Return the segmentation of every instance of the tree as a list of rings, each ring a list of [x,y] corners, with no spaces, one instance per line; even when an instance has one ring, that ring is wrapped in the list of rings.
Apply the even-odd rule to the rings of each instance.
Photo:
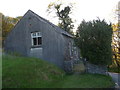
[[[82,22],[79,26],[77,32],[77,38],[75,39],[79,48],[80,48],[82,57],[87,59],[89,61],[94,64],[106,65],[111,63],[112,59],[112,51],[111,47],[112,37],[112,29],[111,24],[109,25],[104,21],[106,20],[102,20],[102,22],[100,19],[96,20],[95,20],[87,22],[84,19]]]
[[[72,19],[70,18],[70,16],[69,16],[72,12],[71,12],[72,5],[69,6],[67,6],[62,9],[61,9],[63,4],[62,3],[56,4],[56,3],[51,3],[48,5],[48,9],[47,10],[50,14],[52,11],[55,11],[56,14],[59,20],[59,22],[58,25],[61,28],[70,33],[73,34],[73,31],[72,30],[74,27]],[[53,10],[51,11],[51,10]]]
[[[2,47],[2,22],[0,22],[0,47]],[[0,13],[0,21],[2,21],[2,13]]]
[[[6,37],[11,30],[16,24],[20,19],[22,16],[17,17],[15,18],[7,16],[4,16],[2,13],[2,45]]]
[[[118,24],[114,25],[116,24],[113,24],[113,35],[112,42],[113,56],[113,63],[115,63],[119,68],[120,66],[120,35],[118,27]]]
[[[113,35],[112,42],[113,56],[113,62],[116,66],[120,67],[120,3],[119,1],[117,9],[115,11],[116,15],[118,19],[118,23],[112,25],[113,29]]]
[[[12,18],[4,16],[3,14],[2,16],[2,35],[3,39],[4,39],[13,27],[14,25],[11,21]]]

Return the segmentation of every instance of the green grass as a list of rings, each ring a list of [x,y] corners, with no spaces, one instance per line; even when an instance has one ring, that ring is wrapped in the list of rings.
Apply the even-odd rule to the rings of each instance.
[[[63,77],[64,73],[64,72],[55,66],[51,64],[48,64],[48,62],[45,62],[45,61],[34,58],[19,57],[9,56],[3,56],[3,63],[2,63],[3,74],[2,79],[3,77],[3,88],[5,87],[9,87],[11,88],[16,87],[14,88],[20,87],[24,88],[24,87],[28,88],[29,87],[33,88],[36,87],[47,87],[51,86],[52,81],[53,82],[56,82]]]
[[[33,58],[10,56],[3,56],[2,67],[2,84],[3,88],[49,88],[47,87],[52,88],[100,88],[98,87],[103,88],[111,87],[115,84],[112,81],[111,77],[103,75],[95,74],[90,74],[72,75],[66,75],[65,72],[58,68],[54,65],[47,62],[39,59]]]
[[[104,75],[96,74],[82,74],[80,75],[76,75],[66,76],[66,78],[63,85],[61,86],[64,88],[108,88],[113,86],[114,84],[111,79],[112,78]]]

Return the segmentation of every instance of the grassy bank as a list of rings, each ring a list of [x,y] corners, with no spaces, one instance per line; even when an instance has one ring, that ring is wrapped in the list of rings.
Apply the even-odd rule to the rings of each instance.
[[[48,88],[46,87],[53,88],[100,88],[105,88],[113,86],[114,84],[112,81],[111,77],[103,75],[94,74],[90,74],[72,75],[66,75],[64,71],[58,68],[54,65],[42,60],[34,58],[19,57],[13,56],[3,56],[2,67],[3,72],[2,73],[2,80],[3,78],[2,84],[3,88]]]

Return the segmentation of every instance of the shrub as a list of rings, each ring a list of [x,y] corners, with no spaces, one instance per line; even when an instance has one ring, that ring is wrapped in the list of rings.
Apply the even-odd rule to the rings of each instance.
[[[98,19],[99,20],[88,21],[90,22],[82,21],[82,22],[79,26],[77,32],[75,42],[76,40],[76,43],[81,50],[81,54],[83,58],[85,58],[91,62],[91,63],[95,64],[106,65],[111,63],[112,59],[112,51],[111,47],[112,37],[112,28],[110,23],[110,25],[105,22],[105,20],[102,20],[102,21]]]

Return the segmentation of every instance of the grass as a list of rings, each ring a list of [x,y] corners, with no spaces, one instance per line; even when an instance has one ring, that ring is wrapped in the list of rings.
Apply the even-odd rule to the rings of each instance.
[[[19,57],[9,56],[3,56],[3,63],[2,63],[3,74],[2,79],[3,77],[3,88],[6,87],[15,88],[19,87],[22,88],[26,87],[27,88],[32,87],[30,88],[39,87],[47,87],[51,86],[51,82],[55,82],[63,77],[64,72],[55,66],[51,64],[48,64],[48,62],[45,62],[45,61],[34,58]]]
[[[2,87],[5,88],[49,88],[47,87],[52,88],[104,88],[111,87],[115,84],[112,81],[111,77],[103,75],[95,74],[90,74],[72,75],[66,75],[64,71],[58,68],[54,65],[42,60],[34,58],[21,57],[11,56],[5,56],[7,55],[3,56],[2,67],[3,72],[2,73]]]
[[[83,74],[79,75],[76,75],[66,76],[66,78],[62,87],[65,88],[108,88],[114,85],[115,84],[111,81],[111,77],[105,76],[106,75],[94,74]]]

